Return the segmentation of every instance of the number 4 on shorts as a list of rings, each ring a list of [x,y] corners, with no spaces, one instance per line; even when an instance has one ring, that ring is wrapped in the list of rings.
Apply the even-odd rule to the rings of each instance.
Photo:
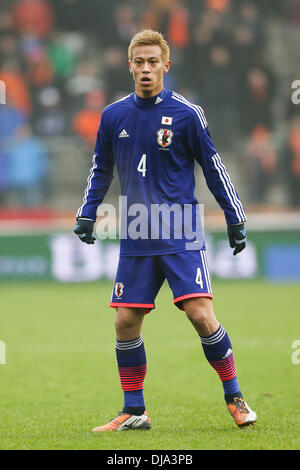
[[[201,268],[199,267],[197,267],[196,279],[195,280],[196,284],[200,285],[201,289],[203,288],[203,281],[202,277]]]

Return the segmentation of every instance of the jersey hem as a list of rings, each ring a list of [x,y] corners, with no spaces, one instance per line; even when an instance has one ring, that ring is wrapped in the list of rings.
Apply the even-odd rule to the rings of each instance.
[[[206,251],[206,248],[200,248],[202,249],[196,248],[194,250],[190,250],[182,249],[174,251],[162,251],[150,252],[136,253],[124,254],[120,253],[119,257],[136,257],[148,256],[163,255],[181,253],[191,251]]]

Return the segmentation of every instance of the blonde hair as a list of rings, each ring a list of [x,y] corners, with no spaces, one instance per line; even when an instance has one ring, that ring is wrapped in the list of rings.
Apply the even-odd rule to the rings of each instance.
[[[166,63],[169,59],[170,51],[169,46],[163,35],[160,33],[151,29],[145,29],[135,34],[132,38],[128,48],[128,59],[132,62],[133,55],[133,51],[134,47],[140,46],[151,45],[158,45],[161,49],[161,54],[163,62]]]

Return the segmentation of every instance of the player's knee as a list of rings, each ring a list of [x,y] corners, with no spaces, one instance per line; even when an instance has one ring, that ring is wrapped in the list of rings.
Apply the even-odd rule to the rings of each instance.
[[[186,311],[186,314],[188,318],[194,326],[200,326],[208,324],[210,320],[210,312],[205,308],[203,307],[199,308],[191,310]]]
[[[216,330],[218,326],[218,322],[215,316],[210,302],[198,302],[196,301],[185,306],[186,315],[193,325],[199,334],[204,336],[208,335],[212,333]]]
[[[117,314],[115,318],[114,325],[117,333],[121,333],[125,331],[136,330],[140,325],[142,321],[143,317],[143,312],[138,312],[128,311],[124,309],[119,309],[118,307],[117,312]]]
[[[118,315],[117,315],[115,319],[114,324],[116,331],[119,332],[125,330],[131,329],[134,325],[133,321],[130,318]]]

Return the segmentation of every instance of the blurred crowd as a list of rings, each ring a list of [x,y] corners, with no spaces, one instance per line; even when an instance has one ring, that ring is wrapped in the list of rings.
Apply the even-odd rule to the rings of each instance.
[[[93,148],[102,110],[107,104],[133,91],[133,83],[127,67],[127,47],[133,34],[143,28],[157,29],[164,34],[170,45],[172,65],[165,84],[203,107],[219,152],[231,155],[240,143],[238,155],[238,171],[245,187],[246,203],[268,203],[269,190],[279,179],[284,181],[287,204],[300,207],[300,123],[299,104],[287,97],[279,123],[274,114],[274,101],[280,92],[278,72],[269,59],[268,27],[271,22],[282,23],[295,30],[300,27],[300,0],[294,0],[150,0],[29,0],[0,0],[0,86],[0,177],[0,205],[7,205],[32,207],[49,204],[48,176],[50,172],[53,157],[47,145],[50,140],[59,137],[80,139],[89,149]],[[290,77],[291,81],[299,79],[299,61]],[[276,137],[278,128],[283,129],[279,143]],[[56,191],[53,183],[50,191]]]

